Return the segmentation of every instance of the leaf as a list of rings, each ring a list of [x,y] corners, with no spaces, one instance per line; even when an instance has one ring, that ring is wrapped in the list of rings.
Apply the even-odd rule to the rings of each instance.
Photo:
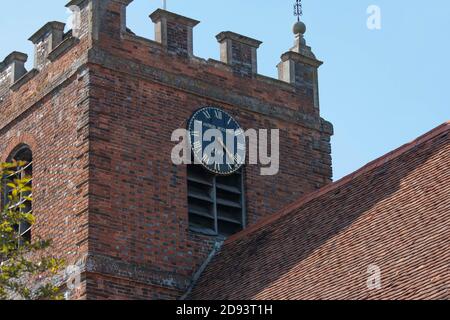
[[[32,226],[36,221],[33,211],[25,212],[20,211],[29,210],[29,203],[21,202],[32,202],[32,176],[19,179],[14,175],[18,169],[25,167],[28,163],[21,161],[10,163],[0,163],[0,177],[7,178],[6,188],[2,188],[0,183],[0,195],[2,199],[8,191],[6,198],[8,202],[0,212],[0,262],[0,296],[0,300],[10,298],[9,294],[13,293],[23,299],[60,300],[64,298],[59,289],[48,282],[40,284],[35,281],[27,281],[32,274],[43,278],[58,274],[66,262],[53,256],[49,250],[51,243],[51,239],[32,239],[33,243],[19,243],[20,238],[17,232],[17,226],[22,222],[27,222]]]

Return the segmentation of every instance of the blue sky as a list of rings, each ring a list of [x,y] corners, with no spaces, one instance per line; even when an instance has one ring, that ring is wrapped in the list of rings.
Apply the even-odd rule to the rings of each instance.
[[[308,27],[306,38],[318,57],[325,62],[320,71],[321,108],[323,117],[335,125],[335,134],[333,141],[333,160],[336,179],[352,172],[368,162],[398,147],[450,119],[450,17],[450,0],[434,0],[427,2],[415,0],[348,0],[342,1],[320,0],[304,0],[304,20]],[[293,15],[293,0],[188,0],[167,0],[169,10],[201,21],[194,34],[194,49],[197,56],[219,59],[219,48],[214,36],[222,31],[229,30],[256,38],[264,42],[259,51],[259,72],[276,78],[276,67],[282,53],[288,50],[293,44],[292,26],[295,21]],[[69,16],[64,7],[66,1],[56,0],[35,1],[31,0],[3,1],[2,6],[2,18],[0,22],[0,61],[13,50],[27,52],[32,62],[32,44],[26,40],[47,21],[56,20],[65,22]],[[162,0],[134,0],[128,11],[128,26],[137,34],[153,39],[153,26],[148,15],[161,5]],[[368,15],[366,11],[371,4],[381,8],[382,30],[369,30],[366,25]]]

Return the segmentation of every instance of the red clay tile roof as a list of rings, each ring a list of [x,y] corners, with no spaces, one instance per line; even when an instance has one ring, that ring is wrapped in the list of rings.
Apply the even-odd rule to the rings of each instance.
[[[191,294],[190,299],[420,299],[450,299],[450,121],[427,134],[373,162],[345,178],[301,199],[273,217],[238,234],[228,240],[200,278]],[[368,268],[373,264],[381,269],[381,290],[371,290],[367,289]]]

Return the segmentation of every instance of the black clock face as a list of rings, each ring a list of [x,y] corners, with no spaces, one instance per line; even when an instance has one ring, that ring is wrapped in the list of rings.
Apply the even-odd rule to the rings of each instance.
[[[223,110],[215,107],[206,107],[197,111],[191,118],[188,124],[188,128],[191,146],[196,163],[200,163],[209,171],[215,174],[222,175],[229,175],[239,170],[244,165],[246,153],[245,136],[244,131],[233,117]]]

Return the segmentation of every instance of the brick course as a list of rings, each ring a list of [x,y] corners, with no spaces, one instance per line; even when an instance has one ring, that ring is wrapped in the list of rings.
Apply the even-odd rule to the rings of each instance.
[[[398,300],[448,300],[450,296],[449,250],[450,236],[450,122],[444,124],[425,135],[373,162],[339,181],[301,198],[279,212],[242,232],[229,238],[204,272],[189,298],[193,299],[232,300]],[[369,288],[367,284],[373,274],[373,266],[379,267],[381,288]]]
[[[321,118],[311,95],[300,87],[256,74],[250,78],[237,74],[235,68],[222,62],[191,57],[186,53],[188,32],[179,25],[169,24],[167,36],[173,37],[169,47],[157,42],[137,37],[125,28],[125,9],[130,0],[81,1],[75,0],[69,3],[80,7],[82,24],[77,39],[52,55],[52,60],[17,84],[15,90],[3,94],[0,104],[0,155],[5,159],[15,144],[28,143],[33,151],[34,163],[34,206],[37,222],[32,234],[53,238],[56,253],[71,262],[82,261],[83,277],[83,290],[77,297],[81,299],[175,299],[185,293],[193,275],[211,252],[216,239],[192,233],[188,229],[186,166],[173,166],[170,157],[174,144],[170,140],[173,130],[185,127],[186,121],[197,108],[207,105],[218,105],[234,115],[244,128],[281,129],[281,156],[280,173],[273,177],[260,176],[258,166],[248,166],[245,175],[248,223],[252,225],[275,212],[294,200],[331,182],[331,155],[330,138],[333,132],[332,125]],[[185,31],[173,33],[180,28]]]

